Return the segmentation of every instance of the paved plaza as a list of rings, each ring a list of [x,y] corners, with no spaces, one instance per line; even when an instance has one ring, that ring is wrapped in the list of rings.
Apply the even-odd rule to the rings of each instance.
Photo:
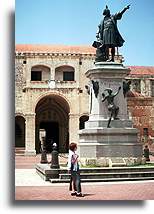
[[[45,181],[36,173],[35,168],[35,164],[39,162],[40,158],[40,154],[35,157],[16,156],[15,185],[16,183],[15,194],[15,199],[18,200],[145,200],[149,199],[150,200],[154,200],[154,181],[144,181],[122,182],[116,182],[86,183],[82,183],[82,190],[85,196],[84,198],[78,198],[71,196],[68,190],[68,184],[53,184],[49,182]],[[61,158],[60,160],[61,164],[66,162],[66,158]],[[50,155],[48,155],[48,159],[50,162]],[[154,157],[151,157],[152,162],[153,161]]]

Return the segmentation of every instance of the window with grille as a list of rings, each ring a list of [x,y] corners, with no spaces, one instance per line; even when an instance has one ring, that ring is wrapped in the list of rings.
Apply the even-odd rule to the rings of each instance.
[[[74,71],[71,72],[71,71],[66,72],[68,71],[64,71],[63,74],[63,81],[74,81]]]
[[[42,79],[42,71],[31,71],[31,81],[41,81]]]

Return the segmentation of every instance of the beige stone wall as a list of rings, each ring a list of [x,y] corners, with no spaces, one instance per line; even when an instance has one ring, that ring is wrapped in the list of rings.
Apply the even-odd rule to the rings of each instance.
[[[25,66],[23,64],[23,59],[17,59],[15,63],[15,105],[16,113],[23,113],[23,87],[24,87],[26,82],[25,73]]]
[[[87,85],[89,81],[89,80],[85,75],[85,74],[90,68],[94,66],[94,61],[92,60],[87,59],[83,59],[82,61],[82,65],[80,65],[79,70],[80,74],[79,85],[80,83],[79,87],[81,88],[82,92],[80,95],[80,116],[85,115],[89,115],[89,94],[88,96],[85,88],[85,85]]]
[[[16,112],[21,112],[24,114],[26,122],[25,133],[25,154],[30,155],[35,154],[35,140],[36,136],[35,129],[36,124],[35,123],[35,109],[38,102],[43,98],[47,96],[59,96],[63,98],[68,104],[70,109],[69,116],[69,142],[74,141],[78,143],[79,117],[89,113],[89,107],[88,96],[85,90],[85,85],[89,80],[85,77],[85,73],[93,64],[94,58],[85,56],[82,60],[80,55],[61,56],[59,55],[56,57],[51,57],[39,55],[34,55],[36,56],[17,57],[16,62],[19,68],[15,70],[18,74],[20,72],[22,81],[18,79],[16,86],[16,97],[15,101],[16,107]],[[75,81],[71,82],[67,81],[68,82],[62,82],[62,72],[58,73],[56,68],[61,66],[71,66],[70,69],[74,68],[75,74]],[[38,70],[43,69],[43,75],[42,81],[31,81],[31,70]],[[48,79],[55,79],[60,81],[55,82],[55,87],[50,89],[47,81],[44,81]],[[24,60],[26,60],[26,64],[22,64]],[[82,62],[82,64],[78,61]]]

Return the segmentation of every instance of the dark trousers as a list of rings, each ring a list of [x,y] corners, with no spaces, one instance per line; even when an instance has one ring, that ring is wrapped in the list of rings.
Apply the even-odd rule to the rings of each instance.
[[[79,193],[81,192],[81,186],[80,175],[79,171],[71,171],[70,186],[70,188],[68,189],[72,190],[72,182],[73,184],[73,188],[75,192],[76,190],[78,194]]]

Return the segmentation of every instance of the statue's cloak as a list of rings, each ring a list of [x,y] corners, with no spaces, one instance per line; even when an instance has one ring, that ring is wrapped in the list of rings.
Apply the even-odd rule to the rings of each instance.
[[[124,40],[120,34],[117,27],[117,20],[120,19],[121,19],[122,15],[121,13],[118,13],[109,17],[105,17],[102,22],[101,22],[99,26],[100,40],[102,44],[107,45],[118,47],[119,47],[123,46]]]

